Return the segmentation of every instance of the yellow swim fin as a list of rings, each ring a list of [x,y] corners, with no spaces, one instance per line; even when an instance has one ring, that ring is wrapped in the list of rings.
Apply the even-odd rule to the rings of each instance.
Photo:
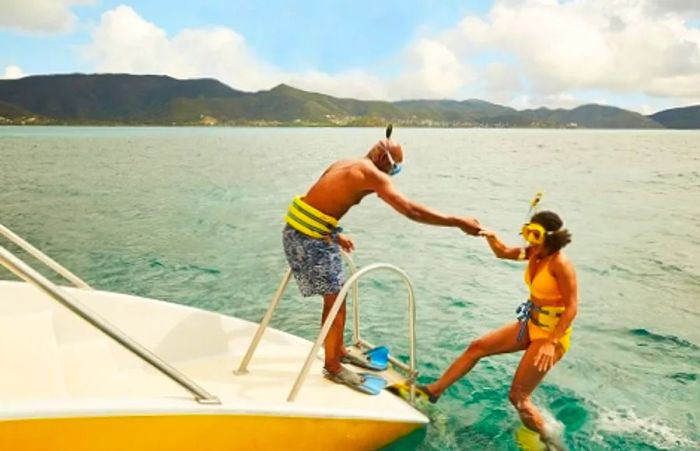
[[[539,434],[523,425],[515,431],[515,441],[517,445],[521,450],[528,451],[543,451],[547,449],[544,443],[541,442]]]
[[[387,387],[387,390],[402,398],[402,399],[409,400],[410,398],[410,384],[406,381],[402,381]],[[427,401],[433,403],[437,402],[438,398],[428,392],[426,388],[417,384],[415,391],[416,399],[420,399],[422,401]]]

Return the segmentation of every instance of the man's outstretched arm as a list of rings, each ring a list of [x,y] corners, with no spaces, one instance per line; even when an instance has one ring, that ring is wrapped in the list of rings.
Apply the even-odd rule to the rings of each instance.
[[[422,223],[432,225],[452,227],[458,227],[466,233],[472,235],[476,235],[481,229],[478,220],[468,217],[449,216],[427,206],[414,202],[397,190],[389,177],[384,174],[376,174],[373,187],[378,196],[398,212],[411,220]]]

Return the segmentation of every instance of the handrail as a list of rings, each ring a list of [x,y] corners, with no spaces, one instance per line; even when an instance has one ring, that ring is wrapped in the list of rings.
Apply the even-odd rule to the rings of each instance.
[[[71,295],[61,289],[39,273],[0,245],[0,263],[20,278],[40,289],[61,304],[143,360],[194,395],[197,401],[203,404],[220,404],[219,399],[209,393],[159,357],[131,338],[106,320],[90,310]]]
[[[407,274],[402,270],[394,265],[382,263],[378,263],[367,266],[355,273],[345,282],[325,320],[318,337],[307,357],[305,362],[292,388],[288,397],[288,402],[293,402],[296,398],[301,387],[307,376],[311,366],[331,327],[350,288],[362,277],[370,272],[383,269],[389,270],[400,275],[408,291],[409,323],[409,339],[410,343],[409,354],[409,368],[411,376],[409,377],[410,393],[410,400],[413,404],[415,397],[415,300],[413,288]]]
[[[70,271],[32,245],[0,223],[0,233],[6,238],[26,251],[77,287],[84,289],[92,289],[88,284]]]
[[[353,325],[352,342],[357,345],[361,344],[360,332],[359,287],[356,279],[352,286],[352,299],[353,321]],[[350,254],[341,250],[342,256],[349,268],[351,276],[357,273],[357,268]]]
[[[279,302],[287,287],[291,278],[291,269],[288,269],[285,274],[274,296],[272,301],[258,327],[254,337],[244,357],[239,366],[238,370],[234,371],[234,374],[239,375],[243,375],[248,373],[247,367],[261,339],[263,334],[266,329]]]
[[[248,373],[247,368],[260,341],[271,320],[274,313],[288,285],[291,278],[291,269],[288,269],[282,279],[265,314],[259,324],[255,334],[240,364],[238,369],[233,372],[236,375],[244,375]],[[353,313],[353,342],[360,343],[359,330],[359,302],[357,281],[353,285],[353,295],[352,299]],[[350,255],[344,251],[341,251],[344,259],[350,269],[351,276],[357,272],[357,268]]]
[[[361,349],[371,349],[376,346],[360,337],[360,318],[359,295],[359,290],[358,281],[353,282],[352,293],[353,326],[352,341],[354,345]],[[409,373],[409,377],[414,377],[418,374],[407,365],[390,354],[388,358],[391,363]],[[341,251],[344,259],[350,270],[350,274],[351,276],[357,272],[357,267],[349,253]]]

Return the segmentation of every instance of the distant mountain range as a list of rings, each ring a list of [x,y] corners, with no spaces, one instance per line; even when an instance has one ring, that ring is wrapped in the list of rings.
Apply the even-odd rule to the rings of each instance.
[[[554,128],[625,128],[638,129],[671,128],[700,128],[700,106],[666,110],[648,116],[615,107],[591,104],[568,110],[542,108],[530,110],[520,110],[475,99],[461,101],[447,100],[366,101],[340,98],[304,91],[282,84],[270,90],[253,93],[238,91],[214,79],[180,80],[165,76],[116,74],[68,74],[33,76],[12,80],[0,80],[0,124],[105,124],[200,125],[379,126],[391,121],[397,125],[435,127],[531,127]]]

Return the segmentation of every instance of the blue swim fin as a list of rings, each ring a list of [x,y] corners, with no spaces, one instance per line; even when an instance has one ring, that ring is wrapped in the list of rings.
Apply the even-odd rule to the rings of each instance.
[[[353,354],[347,354],[340,359],[344,363],[348,363],[359,367],[376,371],[383,371],[388,368],[389,358],[389,349],[385,346],[379,346],[364,352],[361,356]]]
[[[363,377],[364,381],[361,386],[358,386],[357,389],[365,393],[372,395],[378,395],[387,385],[387,381],[383,378],[379,376],[369,373],[359,373],[359,375]]]
[[[355,373],[341,366],[340,372],[332,373],[325,369],[323,372],[324,377],[336,383],[345,385],[354,390],[371,395],[378,395],[387,385],[387,381],[381,377],[374,374],[366,373]]]
[[[383,370],[387,369],[389,361],[389,349],[385,346],[379,346],[369,350],[364,353],[367,357],[369,362],[374,366]]]

